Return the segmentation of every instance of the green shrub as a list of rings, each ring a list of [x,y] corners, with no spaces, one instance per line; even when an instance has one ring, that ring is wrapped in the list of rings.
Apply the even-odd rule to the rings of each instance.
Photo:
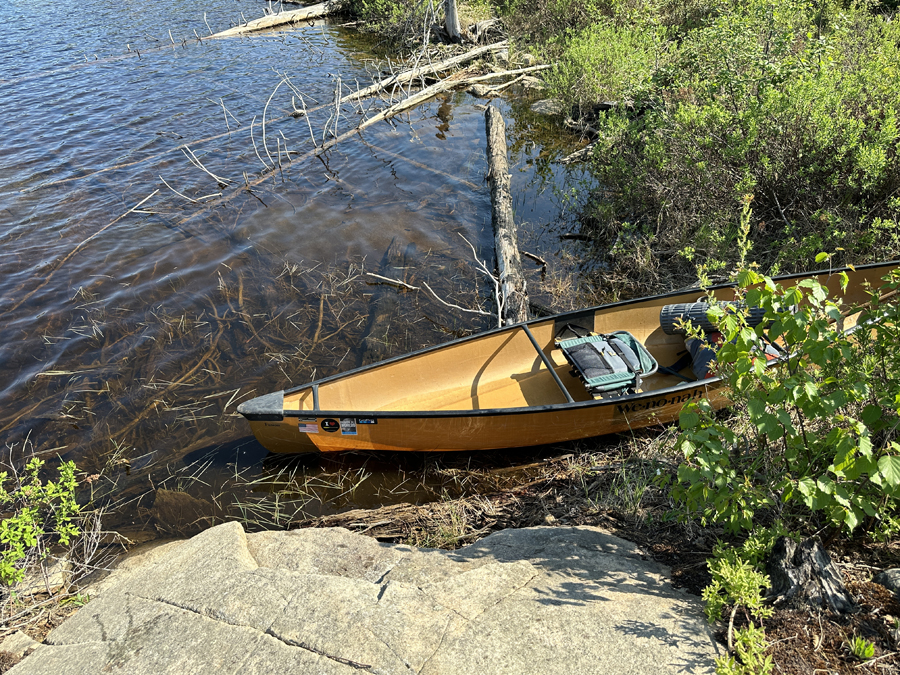
[[[621,99],[635,102],[605,114],[595,123],[602,135],[594,154],[594,171],[600,190],[588,221],[602,249],[610,250],[624,224],[637,229],[646,245],[672,259],[665,264],[673,274],[687,274],[698,262],[716,270],[734,261],[734,230],[746,194],[753,195],[754,221],[750,232],[755,257],[766,271],[796,270],[818,251],[844,249],[847,259],[889,259],[900,252],[897,223],[900,218],[900,130],[897,113],[900,89],[900,22],[830,2],[812,3],[805,0],[750,0],[720,3],[703,19],[703,25],[682,35],[668,32],[669,44],[656,47],[660,57],[652,69],[636,68],[642,81],[622,79]],[[614,62],[601,64],[606,73],[626,72],[635,59],[608,47],[604,53]],[[633,265],[627,255],[606,255],[609,266],[626,274]],[[579,89],[558,87],[560,95],[578,96]],[[689,249],[693,260],[671,255]],[[588,58],[572,47],[571,53],[587,64]]]
[[[715,659],[717,675],[768,675],[774,670],[774,661],[764,653],[768,646],[765,642],[765,634],[762,628],[757,628],[751,621],[747,628],[736,630],[735,649],[738,659],[728,656],[719,657]]]
[[[735,614],[742,609],[748,621],[748,627],[734,631],[734,649],[738,658],[723,656],[716,659],[716,675],[764,675],[770,673],[774,666],[771,657],[764,656],[767,648],[764,630],[761,625],[757,628],[749,616],[759,620],[771,617],[774,610],[765,604],[762,592],[770,585],[768,577],[761,571],[764,560],[771,551],[777,538],[788,534],[780,521],[770,528],[758,528],[738,547],[721,542],[714,547],[712,557],[706,561],[713,581],[701,592],[706,605],[705,610],[710,623],[723,619],[723,610],[727,605],[733,608],[728,624],[728,643],[731,648]]]
[[[0,509],[3,513],[3,518],[0,522],[0,583],[9,586],[22,581],[28,564],[39,563],[46,559],[54,545],[68,546],[80,533],[77,521],[79,507],[75,500],[76,479],[74,462],[62,462],[59,468],[59,477],[57,481],[42,481],[39,476],[45,462],[33,456],[27,463],[22,474],[0,472]]]
[[[707,401],[687,406],[680,416],[682,434],[677,443],[684,456],[672,493],[686,515],[722,523],[728,531],[751,530],[758,512],[788,509],[821,516],[831,526],[850,532],[868,518],[873,526],[894,527],[900,480],[900,445],[895,441],[900,419],[900,360],[896,347],[900,342],[900,309],[896,303],[879,303],[879,292],[873,292],[871,306],[859,317],[863,328],[850,333],[841,330],[847,309],[815,280],[803,280],[795,287],[784,287],[752,271],[744,271],[739,278],[747,305],[766,309],[766,323],[751,329],[741,315],[714,307],[709,317],[719,322],[726,343],[717,351],[717,364],[730,389],[736,415],[726,420],[718,419]],[[759,349],[762,339],[782,345],[786,354],[768,367]],[[895,271],[881,293],[891,293],[900,288],[900,275]]]
[[[658,50],[661,44],[657,30],[649,27],[618,27],[609,23],[595,23],[570,35],[563,53],[555,67],[545,79],[556,92],[566,92],[566,98],[578,105],[589,107],[599,101],[620,100],[632,96],[641,83],[649,77],[658,59]]]

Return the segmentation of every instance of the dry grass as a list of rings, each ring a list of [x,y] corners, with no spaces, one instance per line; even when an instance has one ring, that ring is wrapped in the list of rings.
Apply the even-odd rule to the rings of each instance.
[[[597,448],[596,441],[567,444],[565,454],[507,466],[458,467],[452,465],[453,457],[436,459],[410,478],[407,488],[417,495],[432,494],[432,499],[418,503],[395,503],[378,508],[359,508],[335,514],[303,518],[289,523],[289,527],[317,527],[340,526],[384,540],[402,542],[425,547],[454,548],[471,542],[500,529],[548,524],[597,524],[605,522],[611,514],[638,529],[660,519],[671,508],[664,492],[655,485],[660,473],[671,471],[670,436],[644,432],[629,438],[619,437],[608,440],[608,446]]]

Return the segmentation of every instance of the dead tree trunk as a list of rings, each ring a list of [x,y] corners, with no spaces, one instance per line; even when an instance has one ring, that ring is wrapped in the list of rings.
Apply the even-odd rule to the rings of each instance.
[[[361,99],[392,88],[396,85],[406,83],[423,76],[441,72],[470,61],[485,54],[508,48],[508,41],[501,41],[496,43],[482,47],[478,47],[463,54],[452,57],[445,60],[399,73],[358,91],[347,95],[342,98],[342,102]]]
[[[450,40],[455,43],[462,42],[461,30],[458,17],[456,0],[444,0],[445,18],[445,29]]]
[[[486,111],[487,150],[492,203],[492,221],[501,294],[501,306],[499,310],[503,326],[528,320],[528,305],[526,285],[517,243],[517,234],[513,216],[504,119],[495,106],[489,106]]]

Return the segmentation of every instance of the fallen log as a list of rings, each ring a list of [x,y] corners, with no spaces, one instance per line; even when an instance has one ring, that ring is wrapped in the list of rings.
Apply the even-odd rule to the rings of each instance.
[[[505,123],[501,114],[495,106],[489,106],[485,113],[488,144],[487,150],[492,204],[492,218],[497,268],[501,290],[500,313],[503,326],[528,320],[528,300],[525,280],[518,248],[516,230],[513,214],[508,165]]]
[[[544,70],[551,68],[551,65],[536,65],[528,67],[511,70],[504,70],[470,78],[468,78],[468,82],[474,83],[478,83],[495,79],[532,72]]]
[[[342,103],[371,96],[399,84],[404,84],[417,78],[443,71],[455,66],[471,61],[487,53],[498,51],[508,48],[508,41],[503,41],[471,50],[463,54],[452,57],[439,62],[415,68],[399,73],[379,82],[347,95],[340,99]]]
[[[325,16],[336,13],[343,8],[346,0],[327,0],[326,2],[294,10],[272,14],[214,34],[210,38],[232,37],[281,25],[300,22]]]

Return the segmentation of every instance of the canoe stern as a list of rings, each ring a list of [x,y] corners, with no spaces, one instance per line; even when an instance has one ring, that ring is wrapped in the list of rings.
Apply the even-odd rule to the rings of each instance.
[[[237,412],[245,417],[248,421],[273,422],[283,420],[284,391],[282,390],[251,399],[238,405]]]

